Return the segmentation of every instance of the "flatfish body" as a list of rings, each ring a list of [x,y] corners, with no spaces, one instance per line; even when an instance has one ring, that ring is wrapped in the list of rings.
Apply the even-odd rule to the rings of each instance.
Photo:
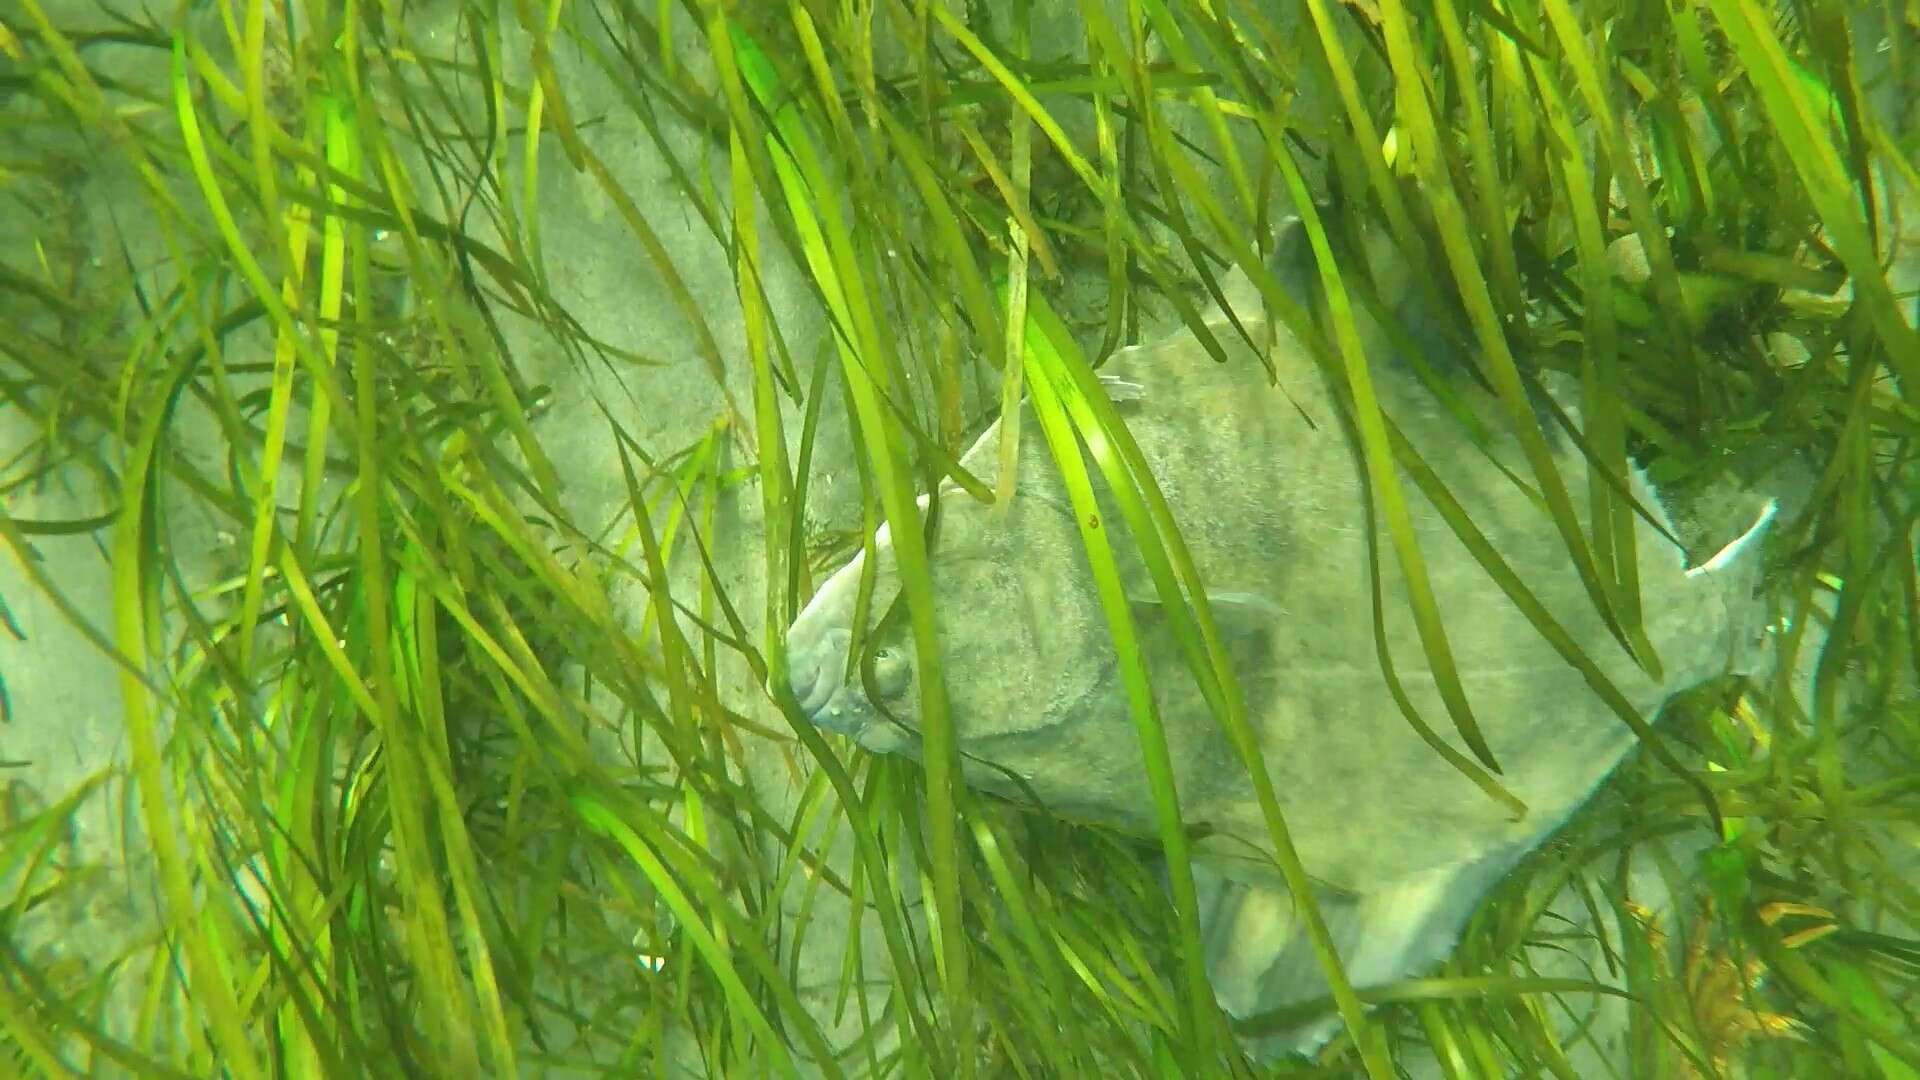
[[[1216,363],[1188,330],[1116,354],[1101,370],[1174,515],[1205,584],[1294,843],[1315,881],[1356,983],[1392,980],[1445,954],[1477,896],[1582,803],[1637,742],[1631,730],[1507,597],[1403,472],[1401,481],[1460,679],[1508,790],[1527,806],[1519,816],[1443,760],[1409,725],[1391,694],[1376,651],[1364,465],[1342,422],[1334,389],[1292,333],[1263,317],[1243,283],[1230,292],[1252,345],[1221,315],[1209,322],[1229,361]],[[946,489],[930,556],[949,705],[970,783],[1151,836],[1156,824],[1143,761],[1074,517],[1032,413],[1023,422],[1017,495],[996,509]],[[1660,526],[1640,520],[1636,540],[1643,623],[1663,670],[1653,679],[1608,632],[1532,484],[1531,472],[1487,395],[1460,376],[1452,389],[1499,434],[1478,446],[1373,332],[1369,334],[1381,404],[1493,547],[1618,691],[1649,719],[1674,692],[1742,666],[1758,622],[1756,524],[1716,557],[1690,568],[1655,493],[1636,468],[1626,479],[1633,497]],[[1221,1003],[1239,1015],[1319,993],[1323,986],[1270,862],[1271,845],[1248,777],[1194,684],[1113,501],[1103,490],[1101,516],[1116,543],[1169,745],[1184,819],[1204,833],[1196,848],[1208,863],[1210,963]],[[845,679],[861,557],[829,578],[788,633],[793,687],[808,717],[879,752],[917,752],[917,686],[904,618],[880,619],[898,593],[888,537],[877,535],[871,666]],[[1413,625],[1405,578],[1382,524],[1376,545],[1385,639],[1400,686],[1429,727],[1464,755]],[[1584,515],[1588,467],[1569,439],[1552,439],[1560,475]],[[996,474],[997,426],[981,437],[962,462],[989,482]],[[1287,945],[1244,954],[1234,944],[1256,932]]]

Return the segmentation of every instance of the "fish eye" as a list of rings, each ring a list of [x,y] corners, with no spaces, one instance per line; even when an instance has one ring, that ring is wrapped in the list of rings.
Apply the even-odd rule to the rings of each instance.
[[[890,645],[883,645],[875,650],[873,658],[873,678],[875,691],[883,698],[891,699],[905,691],[911,681],[911,665],[905,651]]]

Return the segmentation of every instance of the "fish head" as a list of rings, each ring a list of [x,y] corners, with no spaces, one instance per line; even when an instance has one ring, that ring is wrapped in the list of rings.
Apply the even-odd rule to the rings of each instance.
[[[905,611],[897,556],[888,524],[882,524],[861,551],[826,579],[789,628],[786,637],[789,683],[803,716],[817,727],[896,750],[917,727],[917,678],[910,634],[901,634]],[[865,634],[856,655],[854,633],[862,588],[867,589]]]
[[[1111,675],[1113,660],[1093,581],[1078,548],[1077,529],[1064,501],[1035,485],[1023,490],[1002,508],[984,504],[953,487],[944,487],[927,548],[937,650],[952,728],[962,749],[987,749],[994,741],[1051,727],[1088,708]],[[790,684],[804,716],[818,727],[848,735],[870,751],[918,754],[923,675],[891,530],[882,525],[866,549],[828,578],[791,626],[787,636]],[[863,576],[871,579],[866,632],[855,650],[853,627]]]

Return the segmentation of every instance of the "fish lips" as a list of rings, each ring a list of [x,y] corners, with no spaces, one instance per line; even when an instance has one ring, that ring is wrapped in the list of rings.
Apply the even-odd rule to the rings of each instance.
[[[823,632],[810,644],[789,652],[789,683],[802,712],[814,725],[851,734],[847,729],[849,688],[844,681],[847,655],[852,633],[847,629],[835,628]],[[791,635],[789,641],[790,650],[797,643],[798,635]]]

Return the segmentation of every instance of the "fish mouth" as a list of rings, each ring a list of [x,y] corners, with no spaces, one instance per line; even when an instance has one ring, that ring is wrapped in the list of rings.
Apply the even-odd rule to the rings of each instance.
[[[836,692],[840,690],[846,654],[851,641],[851,632],[842,628],[825,631],[812,646],[790,652],[789,683],[803,713],[817,724],[829,707]]]
[[[823,632],[812,644],[793,649],[789,657],[789,684],[804,716],[816,727],[857,738],[866,730],[875,718],[875,712],[861,691],[845,682],[847,658],[852,636],[850,630],[835,628]]]

